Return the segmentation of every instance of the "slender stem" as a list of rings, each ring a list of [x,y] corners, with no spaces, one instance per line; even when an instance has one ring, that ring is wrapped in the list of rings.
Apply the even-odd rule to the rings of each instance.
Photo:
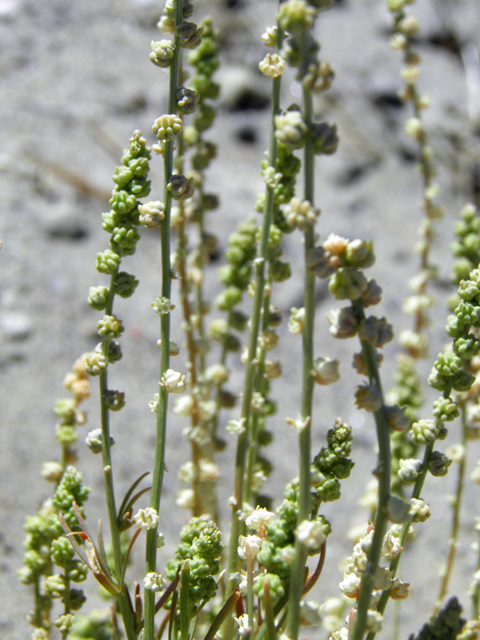
[[[245,470],[248,447],[250,436],[249,427],[256,366],[255,362],[263,301],[265,282],[265,273],[269,234],[273,214],[274,190],[267,186],[259,250],[259,259],[256,270],[255,291],[251,317],[248,351],[248,357],[244,384],[241,417],[246,427],[244,432],[238,437],[235,467],[234,505],[232,511],[228,571],[229,577],[238,570],[238,554],[237,550],[240,525],[238,514],[245,496]],[[281,78],[273,78],[270,138],[268,166],[276,167],[277,141],[275,135],[274,117],[279,113]],[[234,592],[234,585],[227,581],[227,598]]]
[[[261,419],[258,413],[252,417],[251,432],[251,436],[248,449],[246,472],[245,493],[245,500],[248,504],[252,504],[254,497],[256,498],[256,490],[254,482],[254,470],[257,459],[259,445],[258,441]],[[255,386],[256,391],[265,396],[266,381],[264,375],[265,371],[266,349],[261,349],[257,371]],[[269,326],[269,318],[270,296],[266,296],[264,300],[262,315],[262,331],[266,331]]]
[[[375,348],[365,340],[361,340],[362,350],[370,383],[375,383],[380,391],[382,400],[380,409],[374,412],[379,450],[379,461],[376,473],[379,482],[378,491],[378,498],[372,543],[367,555],[366,567],[362,577],[360,592],[357,603],[357,610],[351,635],[351,640],[361,640],[364,634],[374,583],[374,575],[379,563],[382,545],[388,521],[387,510],[387,505],[390,494],[391,459],[390,442],[390,433],[386,418],[384,398],[376,358]],[[359,301],[353,301],[353,306],[358,321],[364,318],[363,304]]]
[[[114,574],[118,584],[120,584],[123,568],[120,534],[118,523],[112,468],[109,420],[109,409],[105,401],[108,388],[108,369],[101,372],[99,377],[101,408],[102,456],[106,499],[111,535],[115,569]],[[128,640],[135,640],[136,636],[133,618],[125,584],[122,589],[122,593],[118,600]],[[114,283],[118,274],[118,267],[111,276],[111,280],[105,314],[112,315],[115,290]],[[106,337],[103,341],[103,352],[107,357],[108,353],[110,340]]]
[[[448,590],[449,581],[453,567],[456,553],[460,520],[460,515],[462,496],[464,487],[466,467],[467,435],[467,421],[465,403],[461,404],[461,417],[462,439],[463,455],[459,464],[456,493],[454,498],[451,531],[449,542],[449,550],[446,567],[441,582],[439,592],[432,615],[436,616],[440,608],[443,600]]]
[[[302,382],[301,417],[305,424],[299,435],[300,462],[299,481],[299,501],[298,524],[310,517],[311,502],[311,424],[314,380],[311,374],[314,363],[314,347],[313,342],[315,314],[315,276],[308,266],[308,255],[314,246],[314,228],[312,224],[307,224],[304,234],[304,305],[305,313],[302,340],[303,361]],[[300,618],[300,603],[304,584],[305,566],[307,555],[307,549],[300,541],[296,540],[295,547],[295,556],[291,571],[287,627],[287,635],[294,640],[298,637]],[[304,199],[314,205],[314,152],[313,137],[308,135],[305,143],[303,164],[304,170]],[[303,87],[303,119],[308,128],[312,127],[313,113],[312,91]],[[303,60],[307,60],[307,31],[303,29],[300,40]]]
[[[415,483],[412,493],[412,498],[419,499],[422,492],[428,471],[429,460],[433,452],[435,441],[428,444],[425,449],[421,471]],[[389,589],[383,592],[377,606],[377,612],[383,614],[390,597],[391,590]],[[401,547],[404,547],[412,521],[411,517],[404,523],[400,537]],[[392,561],[389,568],[392,579],[395,577],[402,555],[401,551]],[[452,390],[450,383],[443,392],[443,398],[449,398]],[[367,636],[367,640],[374,640],[376,633],[370,632]]]
[[[171,293],[170,235],[170,227],[172,200],[171,192],[166,188],[173,173],[173,163],[174,141],[169,141],[165,143],[164,162],[164,218],[161,229],[162,297],[170,299]],[[156,441],[150,507],[159,512],[165,465],[165,460],[168,396],[165,386],[160,383],[159,394],[159,399],[156,422]],[[176,98],[178,87],[178,79],[181,57],[181,47],[179,35],[175,35],[174,44],[174,55],[170,69],[169,96],[168,111],[171,115],[177,112]],[[170,314],[161,315],[160,322],[161,346],[159,379],[161,380],[169,367],[170,353]],[[144,632],[144,640],[154,640],[155,593],[147,589],[144,596],[145,613]],[[158,532],[156,527],[147,531],[146,554],[146,573],[156,571],[157,541]],[[182,19],[182,3],[178,0],[174,0],[175,24],[175,29]]]
[[[480,611],[480,589],[476,580],[472,590],[472,597],[471,595],[472,603],[472,614],[471,619],[478,619]],[[478,547],[477,554],[477,563],[476,572],[480,571],[480,532],[479,535],[479,539],[477,543]]]

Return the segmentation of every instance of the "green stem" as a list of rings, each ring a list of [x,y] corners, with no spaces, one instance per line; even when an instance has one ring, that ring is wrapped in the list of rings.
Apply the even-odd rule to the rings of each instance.
[[[165,217],[162,223],[161,232],[162,297],[170,299],[171,295],[170,236],[170,227],[172,200],[171,192],[166,188],[173,173],[173,162],[174,140],[165,143],[164,162],[164,211]],[[165,467],[166,434],[167,424],[168,393],[164,385],[160,384],[159,393],[159,400],[156,421],[156,442],[151,494],[150,507],[159,512]],[[168,114],[177,114],[177,103],[176,98],[178,87],[178,78],[181,59],[181,46],[179,36],[175,35],[175,44],[174,55],[170,69]],[[170,314],[161,315],[160,322],[161,347],[159,379],[160,383],[169,367],[170,355]],[[155,593],[147,589],[144,596],[145,615],[144,620],[144,640],[154,640]],[[157,541],[158,531],[156,527],[147,531],[146,554],[146,573],[156,571]],[[175,33],[177,25],[182,21],[183,10],[181,0],[174,0],[175,22]]]
[[[123,563],[120,534],[116,507],[112,467],[109,420],[109,409],[105,401],[108,389],[108,368],[100,373],[99,379],[101,406],[102,454],[102,459],[106,499],[111,535],[115,569],[114,574],[118,585],[120,584],[123,568]],[[133,616],[125,584],[118,601],[128,640],[135,640],[137,636],[135,632]],[[115,283],[118,273],[118,267],[111,276],[109,291],[105,313],[112,316],[115,291]],[[108,357],[110,339],[106,338],[103,341],[103,353]]]
[[[302,340],[303,361],[302,382],[301,417],[305,425],[299,433],[300,462],[299,483],[299,501],[298,524],[310,517],[311,502],[311,424],[314,380],[311,374],[314,364],[314,353],[313,344],[315,313],[315,276],[308,266],[308,254],[313,249],[315,238],[313,224],[307,224],[304,234],[304,305],[305,313]],[[307,549],[300,541],[296,540],[295,547],[295,556],[291,572],[287,626],[287,635],[294,640],[298,637],[300,618],[300,604],[303,590]],[[314,205],[314,153],[313,136],[307,135],[304,151],[304,199]],[[313,108],[312,93],[310,89],[303,88],[303,119],[308,128],[311,129],[313,118]],[[301,38],[301,47],[303,54],[303,60],[307,60],[307,33],[304,28]]]
[[[451,531],[449,542],[449,551],[447,561],[446,568],[441,581],[439,592],[432,615],[436,616],[440,608],[445,595],[447,594],[449,581],[453,567],[456,553],[459,526],[460,522],[460,511],[465,479],[466,465],[467,437],[467,420],[465,404],[461,404],[461,418],[462,438],[463,456],[459,464],[456,493],[454,498]]]
[[[181,640],[188,640],[189,636],[190,622],[190,603],[189,599],[190,577],[190,564],[188,558],[184,563],[182,568],[181,575],[180,600],[180,613],[181,635]]]
[[[234,503],[232,511],[229,554],[228,571],[228,577],[237,571],[238,563],[238,554],[237,550],[241,524],[238,518],[238,512],[241,508],[245,495],[245,484],[244,479],[247,453],[250,436],[249,426],[256,365],[254,363],[256,355],[265,284],[265,272],[268,247],[269,233],[273,215],[274,192],[272,188],[267,187],[259,250],[259,261],[256,268],[255,291],[251,319],[248,349],[248,358],[244,383],[241,416],[246,428],[244,432],[238,438],[235,467],[235,476]],[[269,166],[276,167],[277,141],[275,135],[274,117],[279,113],[281,78],[273,78],[269,156],[268,160]],[[227,580],[227,598],[233,593],[235,586]]]
[[[428,471],[429,461],[435,445],[435,441],[430,443],[426,446],[422,463],[422,469],[415,483],[411,497],[415,499],[419,499],[422,492]],[[377,612],[383,614],[390,597],[391,590],[389,589],[383,592],[377,606]],[[401,551],[391,562],[389,568],[392,580],[395,578],[402,555]],[[411,517],[404,523],[400,537],[401,547],[404,547],[412,520]],[[449,398],[452,390],[451,385],[447,385],[443,393],[443,398]],[[376,633],[370,632],[367,636],[367,640],[374,640]]]
[[[253,500],[256,499],[257,491],[254,485],[254,470],[257,459],[259,446],[258,441],[262,419],[258,413],[252,417],[251,432],[251,436],[248,449],[246,471],[245,494],[245,501],[249,504],[253,504]],[[255,384],[255,391],[265,397],[265,392],[266,382],[264,376],[265,371],[266,349],[261,349]],[[262,331],[266,331],[269,326],[269,318],[270,296],[266,296],[264,300],[262,315]]]
[[[387,506],[390,493],[391,460],[390,441],[390,433],[386,418],[384,398],[376,358],[376,352],[373,346],[368,342],[361,340],[362,351],[370,383],[376,384],[381,394],[381,408],[374,413],[379,449],[379,460],[376,472],[379,481],[378,492],[378,498],[372,543],[367,555],[366,568],[362,577],[353,629],[350,638],[354,640],[361,640],[364,636],[367,618],[367,613],[370,606],[372,592],[374,585],[374,575],[379,563],[382,545],[388,522]],[[357,318],[359,322],[365,317],[362,303],[358,300],[352,303]]]

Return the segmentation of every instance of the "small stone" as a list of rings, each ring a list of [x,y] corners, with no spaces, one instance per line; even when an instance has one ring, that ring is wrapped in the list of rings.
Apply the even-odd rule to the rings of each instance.
[[[29,317],[25,314],[21,312],[5,311],[0,316],[0,329],[3,334],[10,339],[19,341],[28,338],[31,333],[32,327],[32,323]]]

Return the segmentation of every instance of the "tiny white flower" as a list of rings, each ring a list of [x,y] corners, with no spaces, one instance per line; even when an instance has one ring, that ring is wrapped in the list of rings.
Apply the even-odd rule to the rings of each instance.
[[[394,535],[393,535],[391,531],[388,531],[384,538],[382,547],[381,552],[381,557],[392,560],[403,550],[400,539]]]
[[[349,598],[357,598],[360,592],[361,577],[353,573],[348,574],[344,573],[344,579],[339,585],[340,590]]]
[[[164,375],[162,379],[162,385],[166,388],[169,393],[179,394],[184,392],[186,387],[185,382],[186,378],[186,374],[182,374],[171,369],[168,369]]]
[[[193,409],[194,405],[194,397],[190,394],[188,394],[176,399],[173,410],[175,414],[186,417],[190,415]]]
[[[390,592],[390,597],[395,600],[400,600],[408,598],[410,591],[410,584],[403,581],[403,580],[397,578],[392,581],[391,591]]]
[[[298,417],[298,418],[294,420],[291,418],[286,417],[286,423],[296,429],[297,432],[300,433],[310,424],[310,418],[309,416],[306,418]]]
[[[325,542],[327,538],[326,527],[322,522],[314,520],[305,520],[300,523],[295,532],[298,540],[304,544],[309,550],[318,550]]]
[[[283,72],[286,66],[286,62],[281,56],[276,53],[268,53],[265,57],[259,64],[259,68],[262,73],[267,76],[273,78],[279,77]]]
[[[248,614],[243,614],[237,618],[233,618],[238,626],[238,633],[241,638],[249,635],[257,629],[258,624],[254,618],[253,623],[253,629],[249,625],[248,618]]]
[[[366,627],[365,629],[367,632],[378,633],[382,628],[383,617],[380,612],[369,609],[367,612],[367,616]]]
[[[275,47],[278,30],[279,29],[275,26],[271,27],[267,27],[266,31],[261,36],[264,46]]]
[[[244,433],[246,429],[246,422],[244,418],[237,420],[231,420],[227,423],[226,430],[230,433],[239,435]]]
[[[185,489],[187,490],[180,491],[177,495],[176,503],[179,507],[187,509],[193,509],[195,502],[195,496],[194,491],[190,489]]]
[[[275,514],[264,508],[258,507],[253,510],[253,512],[246,518],[245,522],[248,528],[253,529],[262,534],[264,533],[265,529],[265,524],[271,520],[275,518]]]
[[[420,74],[420,68],[416,65],[411,64],[405,66],[401,69],[400,74],[403,80],[409,85],[414,85],[416,82]]]
[[[144,588],[156,592],[160,592],[164,590],[168,584],[165,578],[161,574],[154,572],[148,572],[144,578],[143,581]]]
[[[445,452],[448,458],[449,458],[454,462],[458,463],[462,462],[465,456],[465,448],[462,444],[458,443],[449,446]]]
[[[141,509],[134,515],[134,520],[138,527],[145,530],[153,529],[157,526],[159,519],[158,512],[154,509],[149,507],[145,509]]]
[[[250,548],[252,558],[256,558],[262,547],[263,541],[264,539],[258,536],[254,535],[247,536],[240,536],[239,539],[238,554],[241,559],[247,559],[247,553],[246,549],[247,543]]]

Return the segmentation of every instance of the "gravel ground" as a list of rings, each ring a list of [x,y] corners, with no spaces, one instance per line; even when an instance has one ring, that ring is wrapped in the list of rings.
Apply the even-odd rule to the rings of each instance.
[[[110,193],[112,171],[133,129],[140,129],[151,139],[151,124],[166,108],[166,76],[148,61],[150,40],[159,37],[155,27],[162,6],[148,0],[48,0],[0,0],[0,237],[2,241],[0,287],[0,601],[0,636],[6,640],[30,637],[25,617],[32,604],[28,592],[15,578],[22,562],[23,518],[48,497],[49,488],[40,476],[41,462],[57,456],[52,408],[62,392],[63,377],[79,354],[94,347],[96,316],[85,303],[89,286],[102,283],[94,265],[96,253],[107,245],[100,223]],[[322,212],[318,228],[323,239],[332,231],[348,237],[372,238],[379,261],[372,271],[386,292],[380,310],[400,329],[410,325],[400,308],[418,263],[413,251],[419,218],[419,176],[414,167],[414,149],[402,132],[407,110],[397,101],[399,55],[388,47],[389,16],[382,0],[342,0],[317,22],[323,55],[338,73],[332,89],[317,105],[317,112],[338,123],[341,144],[337,155],[317,161],[317,200]],[[443,311],[452,261],[448,249],[459,208],[480,194],[480,74],[478,61],[480,10],[477,0],[419,0],[412,10],[422,22],[418,45],[422,58],[421,88],[432,96],[432,107],[424,115],[439,168],[440,199],[447,208],[432,255],[441,273],[434,292],[440,302],[431,326],[432,354],[445,342]],[[265,55],[259,36],[274,19],[276,3],[270,0],[198,0],[195,17],[212,14],[222,33],[222,66],[218,75],[223,86],[219,117],[212,136],[220,145],[219,160],[209,172],[209,188],[220,193],[222,205],[207,223],[221,238],[221,250],[238,221],[252,215],[256,193],[263,188],[258,169],[265,148],[268,104],[257,62]],[[159,251],[157,239],[146,234],[128,268],[141,280],[133,305],[123,301],[118,308],[126,326],[123,361],[114,370],[115,385],[126,391],[128,404],[115,421],[115,479],[120,495],[152,461],[153,423],[147,404],[155,389],[157,370],[157,322],[149,307],[159,288]],[[454,489],[455,472],[446,479],[429,479],[424,496],[432,505],[433,516],[402,564],[401,576],[414,585],[414,597],[405,603],[401,615],[403,635],[417,629],[430,613],[437,590],[436,573],[445,554],[449,527],[446,496]],[[339,560],[352,549],[347,537],[350,527],[364,523],[367,516],[356,504],[374,463],[372,424],[355,429],[355,469],[345,488],[345,497],[324,511],[335,527],[318,596],[338,595]],[[267,489],[278,499],[285,484],[297,471],[296,439],[284,424],[284,417],[298,413],[299,342],[282,328],[284,373],[272,393],[279,401],[276,443],[269,454],[276,467]],[[350,399],[355,381],[349,373],[352,345],[332,343],[324,313],[335,306],[322,283],[319,287],[317,355],[342,356],[344,383],[316,393],[314,450],[321,447],[336,415],[360,424]],[[163,557],[168,558],[186,514],[175,509],[176,470],[189,452],[178,421],[174,420],[168,436],[168,466],[161,522],[168,541]],[[92,492],[88,510],[89,522],[105,516],[100,462],[81,445],[79,465]],[[284,253],[293,264],[294,276],[277,296],[283,309],[301,305],[300,241],[289,236]],[[466,542],[458,549],[459,563],[451,585],[463,601],[475,560]],[[466,493],[461,532],[471,541],[472,520],[480,508],[477,492],[472,489]],[[385,387],[391,386],[395,344],[386,348]],[[88,430],[98,426],[98,405],[93,397],[88,406]],[[295,100],[296,83],[284,83],[284,105]],[[157,160],[152,197],[160,197],[161,169]],[[233,491],[226,473],[219,492],[224,500]],[[233,444],[220,460],[225,470],[232,462]],[[216,292],[214,263],[208,276],[209,291]],[[472,443],[471,464],[479,458],[478,444]],[[323,630],[310,637],[325,638]],[[136,560],[141,575],[141,553]]]

